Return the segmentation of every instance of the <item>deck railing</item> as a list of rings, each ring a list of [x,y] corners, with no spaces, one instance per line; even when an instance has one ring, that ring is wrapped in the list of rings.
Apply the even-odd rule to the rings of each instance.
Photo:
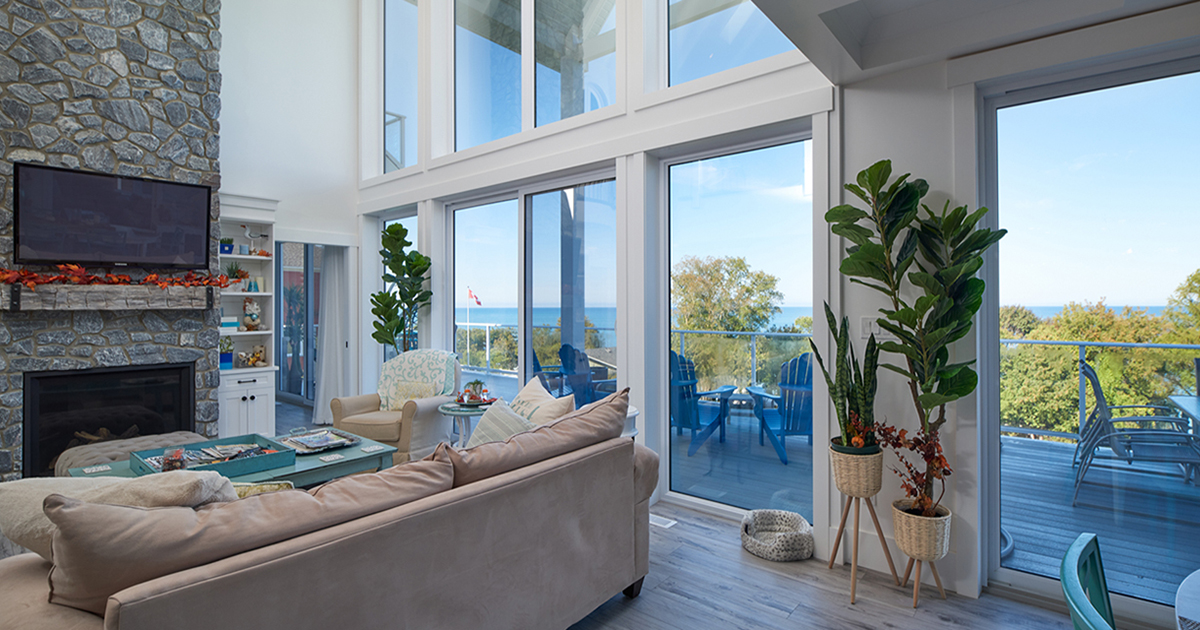
[[[1156,349],[1178,351],[1200,351],[1200,345],[1190,344],[1139,343],[1119,342],[1064,341],[1017,339],[1000,339],[1001,345],[1010,347],[1023,345],[1036,346],[1076,347],[1078,361],[1086,361],[1089,348]],[[1087,413],[1087,389],[1086,380],[1082,372],[1077,369],[1078,377],[1078,422],[1075,432],[1065,432],[1007,425],[1002,425],[1002,432],[1010,433],[1078,440],[1080,428],[1086,423]],[[1149,403],[1153,401],[1139,401]],[[1003,388],[1003,375],[1001,380]]]

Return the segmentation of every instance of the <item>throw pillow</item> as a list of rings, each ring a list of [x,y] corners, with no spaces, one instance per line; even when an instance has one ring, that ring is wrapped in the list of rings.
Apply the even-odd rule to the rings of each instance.
[[[45,499],[44,513],[57,526],[53,538],[54,565],[50,574],[50,602],[104,615],[108,597],[133,585],[318,530],[441,492],[451,487],[453,466],[446,456],[396,466],[376,473],[349,476],[323,485],[310,492],[290,490],[260,494],[231,502],[208,505],[197,509],[173,507],[152,509],[91,503],[53,494]]]
[[[89,478],[56,477],[23,479],[0,484],[0,530],[12,541],[35,552],[47,560],[51,560],[51,542],[54,526],[43,512],[43,501],[48,495],[57,494],[95,503],[148,507],[173,506],[194,507],[214,502],[232,501],[238,497],[228,479],[213,471],[174,471],[135,478],[101,477]]]
[[[530,380],[524,388],[519,392],[510,405],[513,411],[537,425],[548,423],[574,410],[574,394],[561,398],[555,398],[546,389],[537,378]]]
[[[439,446],[437,453],[445,450],[454,466],[454,488],[617,437],[622,433],[628,406],[628,387],[599,401],[592,403],[557,420],[513,436],[505,442],[493,442],[461,450]]]
[[[516,413],[502,400],[498,400],[485,411],[465,447],[472,448],[480,444],[491,442],[502,442],[516,434],[529,430],[537,426],[524,417]]]
[[[433,397],[434,385],[428,382],[414,381],[394,380],[379,389],[379,393],[381,401],[381,410],[400,411],[409,400]]]

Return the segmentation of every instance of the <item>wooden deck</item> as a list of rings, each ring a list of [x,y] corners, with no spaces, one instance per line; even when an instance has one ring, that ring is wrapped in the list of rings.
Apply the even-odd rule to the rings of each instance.
[[[1001,525],[1014,537],[1014,553],[1001,561],[1004,567],[1057,578],[1061,559],[1070,543],[1083,531],[1098,534],[1109,590],[1156,602],[1173,604],[1177,586],[1190,573],[1200,568],[1200,487],[1184,483],[1179,467],[1116,463],[1112,468],[1091,468],[1087,474],[1076,505],[1071,506],[1075,469],[1072,465],[1073,444],[1004,437],[1001,449]]]
[[[650,526],[650,569],[639,597],[631,600],[617,594],[575,625],[572,630],[718,630],[731,629],[796,630],[812,628],[922,630],[930,628],[986,630],[1069,630],[1072,626],[1066,614],[1052,612],[985,593],[978,600],[948,594],[948,600],[941,600],[932,586],[924,585],[919,609],[912,609],[911,580],[907,588],[896,587],[890,576],[860,569],[856,605],[849,604],[849,566],[838,566],[830,570],[819,560],[779,563],[759,559],[740,548],[739,523],[660,503],[651,509],[652,513],[679,522],[671,528]]]
[[[1080,532],[1098,533],[1110,591],[1172,605],[1179,582],[1200,567],[1200,487],[1182,482],[1182,471],[1167,465],[1122,465],[1090,469],[1076,506],[1070,505],[1074,488],[1073,445],[1006,436],[1002,441],[1001,524],[1014,538],[1014,551],[1001,562],[1007,568],[1057,578],[1062,555]],[[746,412],[734,412],[726,429],[726,441],[722,444],[714,432],[692,457],[687,455],[691,433],[680,436],[672,429],[671,490],[747,509],[768,508],[788,509],[812,519],[812,448],[805,438],[791,437],[785,442],[790,464],[783,465],[769,444],[758,445],[758,421]],[[707,419],[715,418],[715,409],[706,409]]]

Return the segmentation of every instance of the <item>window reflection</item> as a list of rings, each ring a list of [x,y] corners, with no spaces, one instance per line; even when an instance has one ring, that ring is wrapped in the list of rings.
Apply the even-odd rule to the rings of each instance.
[[[384,57],[384,173],[415,164],[417,159],[418,121],[418,19],[417,0],[385,0]]]
[[[455,150],[461,150],[514,134],[521,130],[521,19],[520,0],[455,0]]]
[[[536,124],[540,126],[610,105],[615,99],[616,55],[616,21],[615,0],[535,0]]]
[[[795,49],[792,44],[750,0],[671,0],[668,6],[669,85],[676,85]]]

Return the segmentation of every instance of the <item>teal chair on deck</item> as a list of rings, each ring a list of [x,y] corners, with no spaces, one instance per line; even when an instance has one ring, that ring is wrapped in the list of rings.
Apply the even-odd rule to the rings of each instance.
[[[570,391],[574,393],[576,409],[601,399],[609,394],[615,392],[616,379],[595,379],[592,370],[590,357],[583,351],[575,348],[569,344],[563,344],[560,348],[559,355],[561,363],[560,370],[562,381]]]
[[[1060,565],[1060,579],[1066,601],[1076,630],[1114,630],[1115,625],[1096,535],[1091,533],[1083,533],[1069,547]]]
[[[725,421],[728,416],[730,395],[737,389],[733,386],[724,386],[712,391],[698,392],[694,362],[671,351],[669,358],[670,382],[670,405],[671,425],[677,427],[677,435],[682,435],[684,429],[691,430],[691,439],[687,455],[691,457],[713,432],[719,430],[719,442],[725,442]],[[715,418],[703,427],[700,418],[700,398],[716,396],[718,400],[718,406]]]
[[[746,389],[754,399],[754,413],[760,424],[760,446],[765,436],[769,438],[774,449],[783,464],[787,465],[786,436],[806,436],[812,444],[813,396],[812,353],[804,353],[781,364],[779,384],[781,394],[773,396],[760,387],[754,386]],[[775,410],[771,415],[778,415],[778,429],[774,428],[768,420],[764,404],[768,400],[775,402]]]

